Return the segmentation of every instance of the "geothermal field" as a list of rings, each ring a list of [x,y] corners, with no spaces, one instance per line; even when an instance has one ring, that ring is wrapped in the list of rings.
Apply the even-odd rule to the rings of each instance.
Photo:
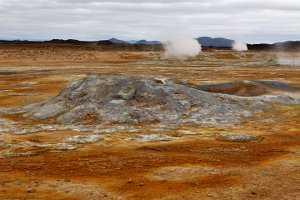
[[[57,43],[20,43],[0,44],[0,199],[177,199],[288,199],[295,200],[300,198],[300,137],[299,133],[300,115],[300,63],[296,52],[290,51],[285,52],[254,50],[247,51],[245,45],[237,43],[233,50],[225,49],[204,49],[199,53],[200,47],[184,40],[183,44],[168,45],[165,52],[160,48],[131,48],[121,45],[104,45]],[[192,47],[187,52],[177,52],[185,43]]]

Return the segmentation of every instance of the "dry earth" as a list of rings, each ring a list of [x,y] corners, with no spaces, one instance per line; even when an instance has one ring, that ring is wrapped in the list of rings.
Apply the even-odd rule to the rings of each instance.
[[[49,99],[55,96],[71,81],[81,79],[90,74],[105,75],[116,75],[142,77],[166,77],[195,84],[203,84],[218,83],[241,80],[270,80],[283,82],[296,87],[300,87],[300,68],[296,66],[280,66],[276,64],[276,52],[251,52],[239,53],[228,51],[206,51],[197,57],[183,61],[160,59],[160,52],[101,51],[94,47],[50,46],[0,46],[0,199],[279,199],[291,199],[295,200],[300,198],[300,137],[299,133],[300,115],[300,104],[286,104],[272,103],[272,109],[257,111],[255,116],[249,117],[232,126],[210,126],[187,124],[175,126],[161,126],[157,123],[149,124],[103,124],[96,129],[89,128],[87,124],[75,126],[53,125],[52,120],[37,121],[26,119],[20,114],[6,114],[8,109],[27,105]],[[255,140],[237,140],[225,136],[221,133],[244,134],[255,136]],[[299,97],[299,90],[290,94]]]

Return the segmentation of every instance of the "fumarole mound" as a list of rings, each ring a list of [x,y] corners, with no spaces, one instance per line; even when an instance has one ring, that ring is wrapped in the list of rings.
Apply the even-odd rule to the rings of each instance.
[[[29,106],[25,108],[27,115],[39,119],[55,119],[56,123],[69,124],[86,123],[90,124],[109,123],[143,123],[148,124],[152,123],[175,124],[187,123],[212,125],[233,124],[243,118],[253,115],[253,111],[259,109],[267,109],[271,108],[267,98],[261,97],[242,97],[234,95],[204,91],[201,87],[198,88],[194,85],[190,85],[183,82],[162,78],[140,78],[91,75],[80,81],[73,82],[68,86],[57,96],[47,101]]]

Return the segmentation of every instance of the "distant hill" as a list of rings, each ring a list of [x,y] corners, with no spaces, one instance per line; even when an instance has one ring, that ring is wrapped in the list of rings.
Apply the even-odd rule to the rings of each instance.
[[[114,38],[110,38],[112,39],[107,40],[114,44],[130,44],[128,42]]]
[[[251,50],[267,50],[284,51],[300,51],[300,41],[288,41],[284,42],[280,42],[272,44],[263,43],[259,44],[248,44],[248,49]]]
[[[127,42],[130,44],[134,44],[140,40],[128,40]]]
[[[151,51],[155,49],[160,51],[163,50],[163,46],[161,42],[157,41],[139,40],[138,42],[137,40],[125,41],[114,38],[108,40],[92,41],[82,41],[74,39],[69,39],[65,40],[61,39],[54,39],[47,41],[39,41],[17,40],[3,40],[5,39],[0,40],[0,44],[4,45],[7,44],[18,45],[18,44],[22,45],[33,44],[37,45],[40,44],[49,44],[78,45],[85,46],[92,45],[98,45],[103,47],[103,49],[120,49],[122,48],[128,50],[132,50]],[[282,51],[300,51],[300,41],[288,41],[284,42],[279,42],[271,44],[266,43],[254,44],[247,44],[249,50]],[[222,49],[223,48],[228,49],[232,47],[234,40],[223,38],[200,37],[195,39],[205,48],[218,48]]]
[[[142,40],[138,41],[134,44],[140,44],[149,45],[162,44],[160,41],[153,41]]]
[[[46,42],[53,43],[64,43],[75,44],[78,43],[76,44],[81,43],[85,43],[87,42],[77,40],[75,39],[69,39],[65,40],[61,39],[53,39],[49,41]]]
[[[292,49],[300,51],[300,41],[288,41],[284,42],[276,43],[274,44],[276,49],[277,47],[278,49],[279,50],[283,50],[283,51]]]
[[[108,40],[101,40],[96,43],[100,45],[103,44],[110,45],[111,44],[115,44]]]
[[[234,42],[234,40],[227,39],[225,38],[218,38],[204,37],[200,37],[195,39],[203,46],[205,47],[209,47],[226,48],[231,48]]]

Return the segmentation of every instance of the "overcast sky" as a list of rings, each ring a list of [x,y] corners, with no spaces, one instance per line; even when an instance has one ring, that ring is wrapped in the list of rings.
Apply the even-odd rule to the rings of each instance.
[[[59,38],[66,39],[71,38],[83,40],[94,40],[107,39],[114,37],[126,40],[137,39],[147,39],[152,40],[161,39],[165,32],[172,32],[179,30],[188,34],[193,37],[205,36],[220,37],[225,37],[250,43],[259,42],[271,42],[291,40],[300,40],[300,0],[0,0],[0,38],[5,39],[26,39],[43,40],[55,38]]]

